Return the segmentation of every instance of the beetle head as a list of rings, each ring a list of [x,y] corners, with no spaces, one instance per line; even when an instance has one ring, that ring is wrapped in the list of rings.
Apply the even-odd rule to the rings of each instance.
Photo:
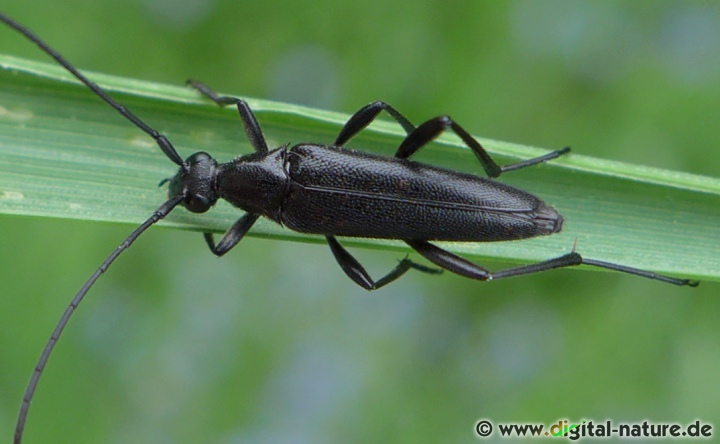
[[[218,199],[215,189],[215,183],[217,162],[208,154],[204,152],[197,152],[188,157],[180,168],[177,174],[170,180],[169,189],[169,196],[176,196],[180,195],[185,196],[181,204],[190,211],[196,213],[203,213],[207,211],[215,204]]]

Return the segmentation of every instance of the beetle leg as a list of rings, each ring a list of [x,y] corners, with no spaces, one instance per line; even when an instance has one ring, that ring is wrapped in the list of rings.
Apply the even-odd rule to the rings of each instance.
[[[642,270],[621,265],[587,258],[582,258],[582,263],[588,265],[626,273],[677,285],[682,286],[686,285],[691,287],[695,287],[699,285],[699,281],[695,280],[674,278],[658,274],[648,271]]]
[[[556,268],[579,265],[582,263],[582,258],[579,254],[574,252],[552,259],[534,264],[507,269],[492,273],[485,269],[454,254],[449,252],[426,241],[410,240],[406,240],[406,243],[424,257],[435,264],[447,270],[468,278],[486,281],[508,277],[545,271]]]
[[[515,267],[495,272],[491,274],[491,279],[497,279],[541,272],[551,270],[551,269],[581,265],[583,260],[580,254],[575,252],[573,252],[554,258],[540,262],[523,266]]]
[[[408,135],[415,130],[415,126],[405,117],[390,105],[381,101],[376,101],[363,107],[354,114],[346,123],[335,140],[334,145],[338,146],[342,146],[351,138],[357,134],[371,123],[383,109],[399,123]]]
[[[189,79],[186,83],[206,97],[220,106],[236,105],[247,137],[256,152],[265,155],[268,151],[267,145],[261,129],[252,111],[247,103],[242,99],[229,96],[220,96],[213,90],[202,82]]]
[[[491,278],[491,273],[487,270],[426,241],[416,240],[404,240],[408,245],[428,260],[438,266],[442,268],[465,277],[480,280],[487,280]]]
[[[536,158],[530,159],[501,167],[492,159],[479,142],[448,116],[439,116],[423,123],[407,136],[395,153],[395,157],[407,159],[428,143],[449,129],[459,136],[463,141],[473,152],[480,162],[487,175],[492,178],[498,177],[501,173],[530,166],[556,158],[570,151],[569,146]]]
[[[397,266],[383,277],[376,281],[372,279],[362,265],[343,247],[340,244],[334,236],[326,236],[327,241],[336,260],[344,272],[349,277],[356,283],[367,290],[376,290],[396,280],[412,268],[426,273],[437,274],[443,271],[426,267],[412,262],[406,257],[400,261]]]
[[[582,257],[578,252],[573,252],[551,259],[537,263],[524,266],[507,269],[492,273],[492,279],[496,279],[546,271],[551,269],[564,267],[575,266],[583,264],[630,274],[681,286],[686,285],[693,287],[697,286],[700,282],[687,279],[680,279],[662,275],[647,271],[621,265]]]
[[[545,271],[556,268],[579,265],[582,263],[582,258],[579,254],[574,252],[552,259],[534,264],[507,269],[492,273],[485,269],[426,241],[410,240],[406,240],[406,243],[428,260],[441,267],[462,276],[483,281],[539,272]]]
[[[652,272],[607,262],[584,258],[577,252],[573,252],[554,258],[533,264],[505,269],[493,273],[464,259],[425,241],[406,240],[406,243],[431,262],[447,270],[469,278],[481,280],[492,280],[547,271],[553,269],[580,265],[582,264],[630,274],[681,286],[687,285],[693,287],[697,286],[699,282],[694,280],[674,278]]]
[[[211,251],[218,256],[222,256],[230,250],[242,239],[259,217],[260,214],[246,213],[229,228],[223,236],[218,244],[215,244],[213,234],[208,232],[203,233],[205,240]]]
[[[189,79],[185,84],[189,86],[201,93],[202,95],[216,103],[217,105],[222,106],[234,105],[243,100],[238,98],[227,96],[220,96],[212,89],[203,83],[195,80]]]

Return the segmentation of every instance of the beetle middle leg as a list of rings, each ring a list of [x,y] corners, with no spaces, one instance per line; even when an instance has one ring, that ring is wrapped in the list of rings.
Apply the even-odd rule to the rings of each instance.
[[[492,178],[498,177],[502,173],[538,164],[558,157],[569,152],[570,148],[566,147],[541,156],[501,167],[495,162],[476,139],[448,116],[439,116],[423,123],[408,135],[398,148],[395,157],[406,159],[412,156],[421,148],[449,129],[459,136],[463,141],[473,152],[480,162],[487,175]]]
[[[394,281],[403,275],[411,268],[420,271],[433,274],[440,274],[442,270],[426,267],[410,261],[407,257],[401,260],[397,266],[383,277],[376,281],[372,279],[363,266],[343,247],[340,244],[334,236],[326,236],[327,241],[336,260],[347,276],[360,286],[367,290],[376,290]]]

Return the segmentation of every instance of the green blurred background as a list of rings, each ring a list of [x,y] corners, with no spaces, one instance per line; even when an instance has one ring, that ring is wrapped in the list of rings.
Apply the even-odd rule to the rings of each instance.
[[[462,442],[473,442],[475,420],[553,422],[562,419],[689,422],[695,419],[720,424],[720,302],[716,282],[691,290],[614,274],[569,270],[484,284],[447,274],[436,278],[415,273],[376,293],[366,293],[344,276],[326,247],[249,238],[220,261],[209,253],[199,234],[156,228],[147,233],[98,283],[67,330],[42,380],[27,425],[27,442]],[[6,13],[37,32],[81,68],[180,85],[190,76],[226,92],[298,103],[349,113],[377,98],[389,102],[415,122],[446,112],[475,135],[550,148],[568,145],[583,154],[714,176],[720,175],[720,7],[715,1],[564,1],[462,2],[458,1],[256,2],[222,0],[25,1],[2,6]],[[9,441],[24,387],[44,342],[73,293],[132,227],[83,222],[0,216],[0,440]],[[5,28],[0,29],[0,52],[46,60],[33,46]],[[376,277],[394,265],[397,253],[353,250]]]

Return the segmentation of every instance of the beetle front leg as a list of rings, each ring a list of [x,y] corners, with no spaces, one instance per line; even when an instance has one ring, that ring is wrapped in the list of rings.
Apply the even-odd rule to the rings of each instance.
[[[346,123],[335,140],[334,145],[338,146],[342,146],[351,138],[357,134],[370,124],[379,114],[383,109],[400,124],[408,135],[416,128],[408,119],[387,103],[380,101],[376,101],[363,107],[354,114]]]
[[[256,152],[260,154],[266,154],[268,151],[267,145],[261,129],[252,111],[247,103],[242,99],[229,96],[220,96],[213,90],[202,82],[193,80],[189,80],[185,83],[196,90],[219,106],[236,105],[247,137]]]
[[[196,90],[200,93],[207,98],[211,100],[220,106],[227,106],[236,104],[242,100],[238,98],[229,96],[222,96],[218,95],[215,91],[205,84],[199,81],[190,79],[186,81],[186,84]]]
[[[441,116],[428,120],[419,126],[407,136],[395,153],[395,157],[406,159],[412,156],[421,148],[449,129],[459,136],[463,141],[473,152],[480,162],[488,177],[494,178],[505,172],[515,170],[551,160],[569,152],[571,148],[567,147],[536,158],[530,159],[501,167],[494,161],[477,140],[448,116]]]
[[[204,237],[207,244],[212,252],[219,257],[223,255],[233,248],[246,234],[259,217],[260,214],[246,213],[227,230],[217,245],[215,244],[213,234],[208,232],[204,233]]]
[[[340,244],[334,236],[326,236],[327,241],[336,260],[346,275],[363,288],[370,291],[378,289],[396,280],[412,268],[426,273],[435,274],[440,274],[442,270],[435,269],[416,264],[411,261],[407,258],[402,259],[396,267],[383,277],[376,281],[372,279],[362,265],[343,247]]]

